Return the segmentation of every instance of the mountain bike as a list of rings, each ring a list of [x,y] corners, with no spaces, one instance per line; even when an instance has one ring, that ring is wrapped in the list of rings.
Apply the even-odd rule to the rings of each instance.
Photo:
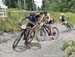
[[[36,34],[36,38],[38,41],[45,41],[47,33],[49,37],[50,36],[52,35],[51,33],[51,29],[48,25],[47,27],[47,23],[43,22],[41,22],[40,25],[40,30],[39,28]],[[59,32],[58,28],[54,27],[52,28],[53,32],[53,37],[52,39],[57,39],[59,36]],[[42,37],[42,40],[41,39]]]
[[[69,23],[67,19],[63,24],[67,29],[68,27],[68,31],[71,31],[72,29],[75,30],[75,28],[70,22]]]
[[[18,45],[21,39],[25,41],[25,45],[30,44],[33,39],[35,35],[35,30],[33,28],[31,35],[31,37],[29,37],[29,33],[31,30],[31,28],[27,28],[26,25],[22,25],[21,27],[21,31],[19,33],[17,37],[13,43],[12,47],[15,51],[15,49]]]

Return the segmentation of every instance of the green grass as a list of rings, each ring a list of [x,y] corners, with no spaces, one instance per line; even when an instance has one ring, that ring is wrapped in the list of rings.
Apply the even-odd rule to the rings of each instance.
[[[5,18],[5,19],[4,21],[1,17],[0,20],[0,33],[3,32],[12,32],[20,29],[19,24],[18,26],[18,21],[21,17],[29,15],[28,14],[28,12],[22,12],[24,11],[20,12],[11,12],[14,11],[18,11],[18,9],[8,9],[8,14],[7,12],[8,16],[9,17]],[[73,13],[72,13],[66,12],[68,13],[64,13],[67,14],[69,16],[70,20],[71,23],[75,24],[75,14]],[[52,16],[53,14],[54,17],[56,22],[59,23],[59,20],[60,12],[50,12]],[[26,22],[26,21],[25,20],[25,22]]]
[[[70,57],[70,54],[71,56],[74,51],[75,53],[75,41],[71,40],[72,41],[64,42],[62,47],[61,50],[65,52],[66,52],[66,57]]]
[[[29,13],[19,12],[14,13],[16,12],[11,12],[11,9],[9,9],[8,12],[8,16],[7,19],[6,17],[4,21],[1,17],[0,20],[0,32],[13,32],[20,29],[18,23],[19,19],[22,17],[27,15]]]
[[[75,13],[66,12],[66,13],[63,14],[70,16],[69,17],[69,22],[72,22],[70,23],[75,24]],[[59,23],[59,20],[60,12],[50,12],[52,16],[53,15],[55,19],[55,21]]]

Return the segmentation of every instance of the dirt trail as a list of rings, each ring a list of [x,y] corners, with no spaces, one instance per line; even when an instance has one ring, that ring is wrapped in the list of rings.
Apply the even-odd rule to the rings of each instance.
[[[66,31],[63,31],[67,29],[63,26],[59,25],[57,25],[58,29],[59,29],[60,33],[59,39],[51,41],[50,39],[50,41],[38,42],[34,40],[32,42],[30,46],[31,48],[24,49],[25,46],[24,46],[22,42],[21,47],[18,48],[22,51],[21,52],[17,52],[12,49],[12,44],[14,40],[14,38],[13,36],[15,35],[13,35],[9,34],[11,35],[7,34],[9,35],[5,34],[7,36],[0,36],[0,38],[5,37],[3,38],[9,39],[13,38],[12,40],[9,41],[5,43],[1,43],[0,46],[0,57],[64,57],[65,55],[65,53],[59,49],[61,48],[64,41],[75,40],[75,31],[73,30],[70,32],[64,32]],[[75,57],[75,55],[71,56],[74,57]]]

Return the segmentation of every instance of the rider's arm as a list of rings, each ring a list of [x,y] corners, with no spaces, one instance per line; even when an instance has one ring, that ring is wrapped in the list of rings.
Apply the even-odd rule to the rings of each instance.
[[[26,18],[24,17],[20,18],[20,20],[18,22],[19,25],[22,25],[22,21]]]
[[[21,25],[21,24],[24,19],[28,19],[30,17],[28,16],[24,17],[22,17],[19,21],[18,23]]]
[[[44,19],[44,15],[41,15],[40,18],[39,23]]]
[[[22,17],[19,21],[20,24],[25,18],[26,17]]]

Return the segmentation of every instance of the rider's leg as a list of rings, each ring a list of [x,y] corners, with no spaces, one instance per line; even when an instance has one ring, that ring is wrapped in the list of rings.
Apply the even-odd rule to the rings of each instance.
[[[65,24],[65,20],[63,18],[61,21],[62,25],[64,25]]]
[[[54,31],[53,30],[53,26],[54,22],[55,21],[51,20],[51,32],[52,36]]]
[[[31,28],[29,32],[29,34],[28,38],[32,37],[31,32],[32,34],[33,30],[32,28],[35,26],[33,24],[29,23],[29,25]]]
[[[32,36],[31,34],[33,30],[31,30],[30,29],[29,34],[25,41],[24,45],[25,43],[27,46],[28,42],[28,41],[27,38],[29,38]],[[33,26],[35,26],[30,23],[29,23],[26,25],[32,28]]]
[[[53,20],[50,20],[49,23],[50,27],[49,25],[50,31],[50,36],[53,36],[53,22],[54,24]]]

